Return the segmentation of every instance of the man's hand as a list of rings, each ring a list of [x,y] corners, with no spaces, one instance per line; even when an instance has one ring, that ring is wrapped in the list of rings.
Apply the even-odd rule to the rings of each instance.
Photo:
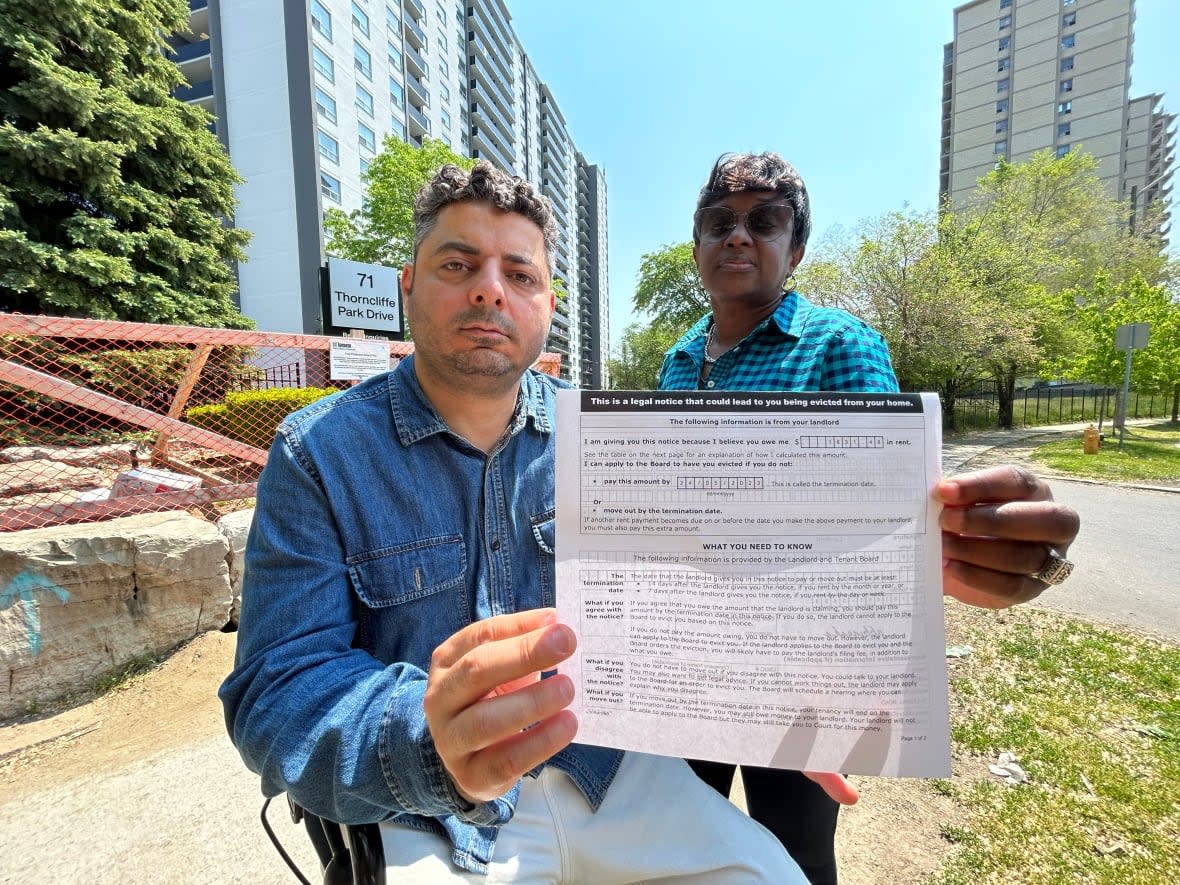
[[[1048,484],[1022,468],[1007,466],[969,472],[941,480],[934,495],[945,505],[941,515],[944,592],[968,604],[999,609],[1036,598],[1048,585],[1032,577],[1046,562],[1051,547],[1063,556],[1079,530],[1080,521],[1076,510],[1054,501]]]
[[[561,674],[542,680],[539,675],[571,656],[577,644],[573,630],[558,623],[553,609],[539,609],[477,621],[449,637],[433,653],[424,703],[428,726],[443,764],[460,794],[473,803],[488,801],[505,794],[522,775],[570,744],[578,728],[574,715],[565,709],[575,694],[570,678]]]

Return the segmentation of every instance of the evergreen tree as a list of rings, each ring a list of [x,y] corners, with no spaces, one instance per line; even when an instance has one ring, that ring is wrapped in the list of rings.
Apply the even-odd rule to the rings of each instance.
[[[219,142],[209,129],[208,113],[177,100],[171,92],[184,82],[178,68],[167,56],[166,37],[187,27],[188,5],[180,0],[4,0],[0,5],[0,310],[210,326],[248,327],[252,325],[233,305],[236,282],[231,262],[242,257],[248,234],[225,223],[234,210],[233,185],[239,180]]]

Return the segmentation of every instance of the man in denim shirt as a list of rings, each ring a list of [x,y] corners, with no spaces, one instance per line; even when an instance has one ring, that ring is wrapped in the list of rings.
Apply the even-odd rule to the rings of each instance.
[[[684,761],[573,744],[578,723],[567,709],[574,687],[564,674],[541,678],[574,651],[575,635],[554,614],[554,413],[556,381],[530,370],[545,341],[554,305],[551,281],[555,226],[548,204],[526,184],[482,162],[470,172],[444,166],[416,200],[414,261],[402,274],[402,292],[417,351],[396,369],[292,415],[280,428],[262,476],[247,551],[236,665],[221,690],[230,736],[269,796],[285,791],[314,814],[343,823],[380,822],[386,855],[404,881],[733,882],[803,882],[797,867],[773,837],[694,776]]]

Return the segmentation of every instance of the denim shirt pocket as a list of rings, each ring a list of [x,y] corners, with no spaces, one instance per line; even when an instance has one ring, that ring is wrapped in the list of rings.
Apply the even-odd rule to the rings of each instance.
[[[465,581],[467,562],[466,549],[461,535],[446,535],[422,539],[349,557],[349,573],[357,598],[369,612],[361,617],[361,643],[383,661],[404,660],[421,665],[428,660],[435,646],[471,621]]]
[[[543,607],[552,607],[556,606],[555,586],[555,510],[551,508],[545,512],[529,519],[537,547],[538,564]]]

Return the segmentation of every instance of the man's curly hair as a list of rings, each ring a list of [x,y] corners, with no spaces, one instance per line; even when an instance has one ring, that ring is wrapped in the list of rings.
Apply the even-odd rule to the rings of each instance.
[[[726,153],[719,157],[698,197],[697,209],[712,205],[733,194],[748,191],[774,192],[784,197],[793,210],[792,248],[806,246],[811,231],[811,217],[807,190],[802,178],[796,169],[775,152],[765,152],[761,154],[743,153]],[[699,235],[694,226],[694,242],[699,242]]]
[[[433,177],[419,192],[415,200],[413,217],[415,226],[414,257],[416,261],[419,246],[436,226],[440,212],[449,205],[468,202],[485,202],[505,212],[514,212],[527,218],[539,227],[543,235],[546,256],[550,277],[554,272],[554,257],[557,235],[557,226],[549,200],[534,189],[532,185],[520,177],[508,175],[485,160],[479,160],[469,172],[454,164],[441,166]]]

